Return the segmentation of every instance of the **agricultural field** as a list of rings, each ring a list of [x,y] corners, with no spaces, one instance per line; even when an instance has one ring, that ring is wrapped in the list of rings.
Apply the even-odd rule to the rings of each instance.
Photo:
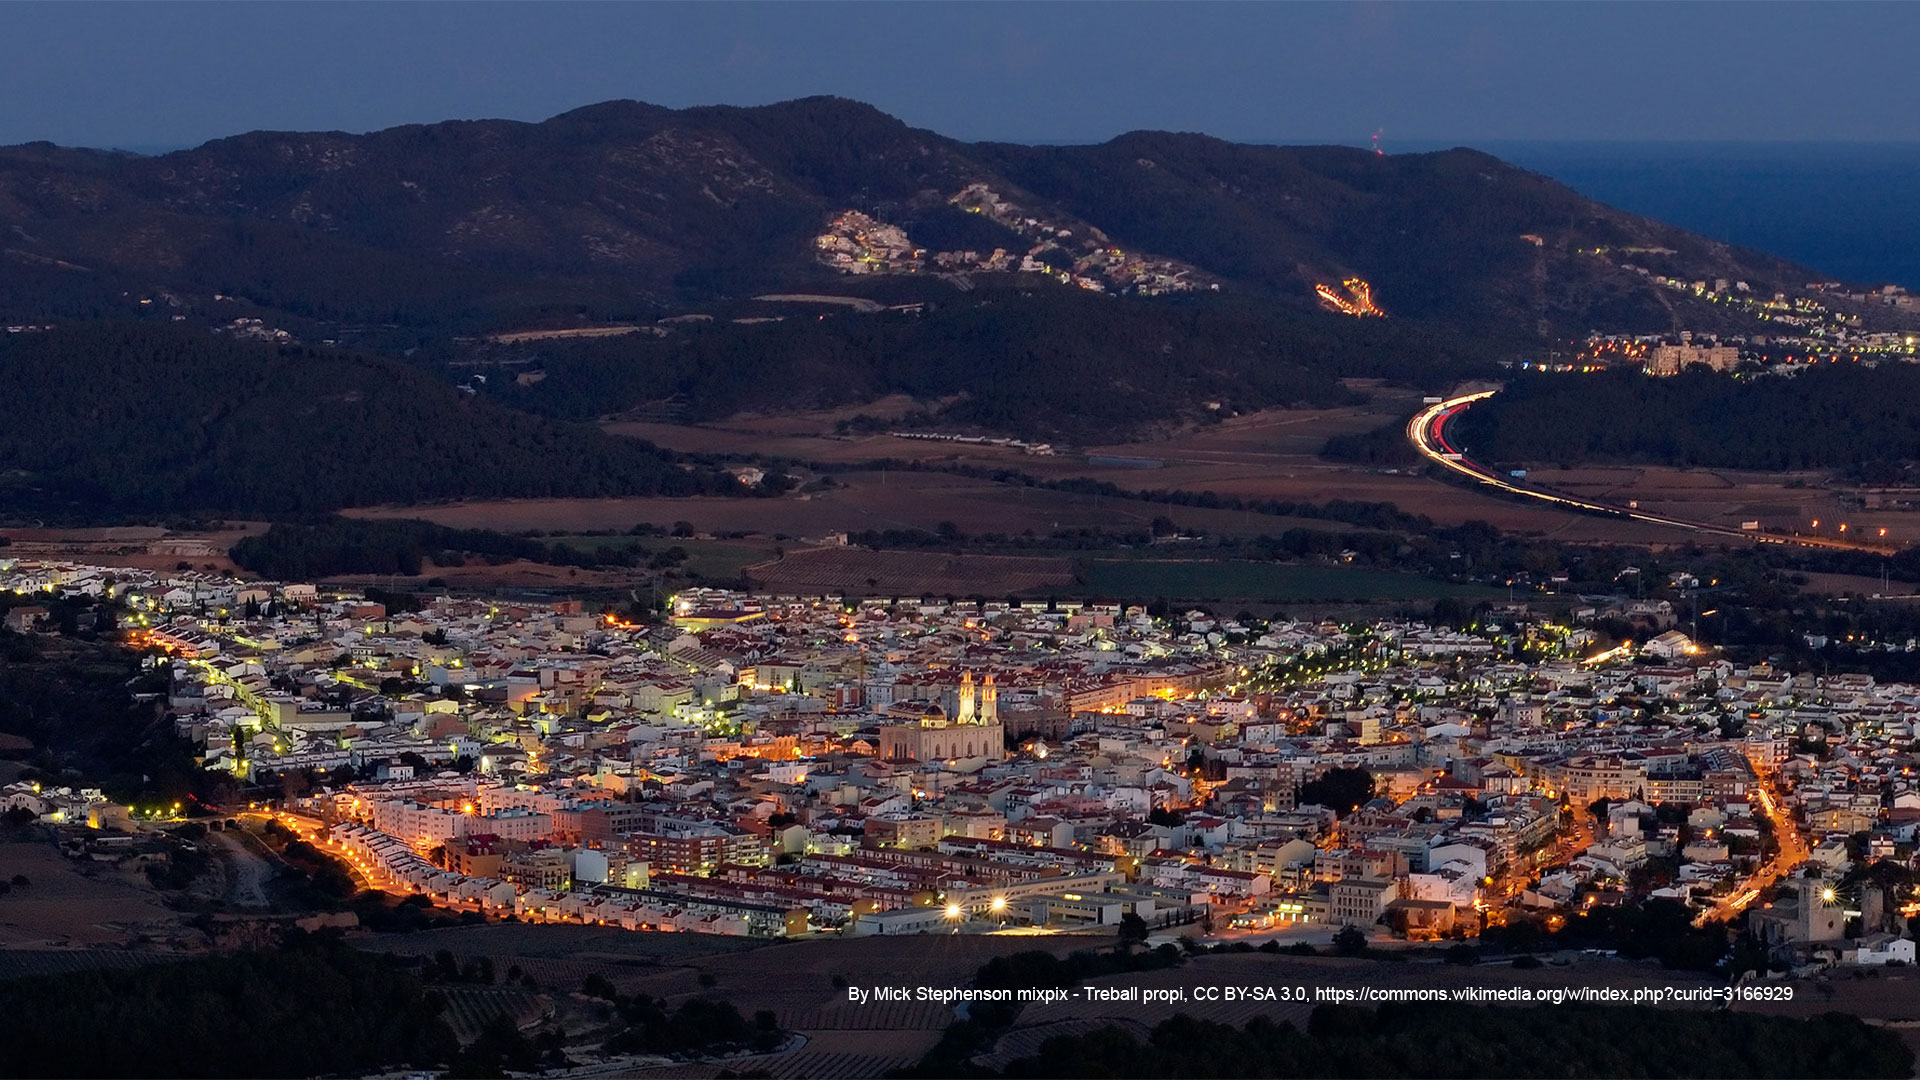
[[[444,582],[446,587],[456,589],[531,589],[535,590],[623,588],[643,579],[643,573],[626,569],[592,570],[517,560],[494,565],[479,560],[464,566],[441,566],[428,560],[422,563],[421,573],[413,576],[350,574],[337,575],[323,579],[326,584],[351,588],[377,587],[382,588],[421,587],[428,581]]]
[[[1262,603],[1428,601],[1443,597],[1490,599],[1506,595],[1495,590],[1373,569],[1258,562],[1108,558],[1055,558],[824,548],[803,550],[747,571],[755,586],[776,593],[914,596],[977,596],[1042,595],[1149,600],[1159,597],[1185,601],[1240,601]]]
[[[84,971],[127,968],[189,957],[189,953],[134,951],[123,948],[100,947],[96,948],[0,948],[0,980],[63,975]]]
[[[835,436],[827,414],[771,418],[744,417],[693,427],[656,424],[617,424],[608,428],[673,448],[708,453],[755,453],[842,466],[884,458],[1018,470],[1050,481],[1084,476],[1136,491],[1164,490],[1211,491],[1224,496],[1319,503],[1339,499],[1386,502],[1446,525],[1479,519],[1509,531],[1567,541],[1664,545],[1697,541],[1698,537],[1671,527],[1564,511],[1530,500],[1510,498],[1429,475],[1419,466],[1377,468],[1321,460],[1318,453],[1327,438],[1396,426],[1419,407],[1415,392],[1358,379],[1351,384],[1373,396],[1363,405],[1334,409],[1265,411],[1151,439],[1081,448],[1041,457],[1008,448],[893,438],[887,435]],[[1846,520],[1853,535],[1886,533],[1893,542],[1920,541],[1920,513],[1905,509],[1861,509],[1858,494],[1837,488],[1827,473],[1757,474],[1721,470],[1653,468],[1561,468],[1537,463],[1532,479],[1571,494],[1613,501],[1636,499],[1649,511],[1736,526],[1756,519],[1765,528],[1813,530],[1816,518],[1827,531]],[[903,521],[938,516],[895,503],[887,513]],[[1239,532],[1235,528],[1173,515],[1184,526]],[[838,529],[873,528],[849,513]],[[858,499],[838,500],[849,511]]]
[[[771,537],[825,537],[828,533],[897,530],[935,532],[947,522],[966,533],[1049,534],[1057,530],[1145,531],[1156,517],[1168,516],[1181,527],[1215,535],[1248,536],[1279,533],[1294,527],[1340,530],[1350,528],[1335,522],[1176,506],[1130,498],[1055,492],[944,473],[889,470],[834,474],[835,485],[823,491],[771,499],[736,499],[711,497],[505,500],[472,501],[426,506],[385,506],[347,510],[346,515],[365,518],[419,518],[458,528],[484,528],[511,533],[539,530],[568,533],[623,532],[638,523],[665,525],[684,520],[704,534],[744,532]]]
[[[1067,559],[896,551],[874,551],[857,548],[817,548],[792,553],[779,560],[749,569],[748,574],[757,587],[776,593],[870,595],[1004,596],[1040,590],[1072,587],[1073,564]]]
[[[1804,573],[1793,578],[1796,582],[1806,579],[1800,590],[1811,595],[1838,596],[1856,595],[1908,602],[1920,595],[1920,588],[1913,582],[1894,577],[1884,578],[1871,576],[1835,573]]]
[[[1874,507],[1865,494],[1839,486],[1827,472],[1757,473],[1722,469],[1651,467],[1589,467],[1564,469],[1546,465],[1530,471],[1529,480],[1580,496],[1617,502],[1637,500],[1641,509],[1733,527],[1756,520],[1761,528],[1832,537],[1879,538],[1881,528],[1887,541],[1904,544],[1920,540],[1920,514],[1911,509]]]
[[[109,567],[126,567],[158,572],[173,571],[183,562],[197,570],[225,573],[240,573],[226,554],[245,535],[264,532],[268,525],[262,522],[220,522],[216,530],[176,531],[158,526],[137,526],[106,528],[22,528],[0,529],[0,538],[7,539],[6,557],[68,560]]]
[[[165,906],[141,872],[107,863],[80,862],[63,857],[49,840],[37,839],[0,841],[0,868],[5,868],[5,878],[23,874],[31,884],[16,886],[0,900],[0,948],[59,946],[120,946],[131,938],[147,935],[162,939],[184,934],[183,918]]]
[[[437,990],[447,1003],[445,1017],[457,1038],[464,1044],[476,1039],[486,1024],[498,1017],[507,1017],[516,1028],[524,1029],[552,1011],[551,1001],[531,991],[506,987],[482,986],[452,986]]]
[[[1479,586],[1457,584],[1383,570],[1274,563],[1099,559],[1086,565],[1082,590],[1091,595],[1138,599],[1161,597],[1183,601],[1240,601],[1274,603],[1353,601],[1417,601],[1443,598],[1492,599],[1505,594]]]

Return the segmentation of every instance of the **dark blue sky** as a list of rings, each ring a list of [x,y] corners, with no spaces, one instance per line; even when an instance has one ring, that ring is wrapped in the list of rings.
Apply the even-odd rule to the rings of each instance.
[[[0,3],[6,57],[0,65],[0,144],[42,139],[78,145],[172,146],[257,128],[359,130],[457,117],[541,118],[589,102],[627,96],[670,106],[759,103],[824,92],[866,100],[916,125],[966,139],[1094,141],[1134,128],[1197,130],[1243,141],[1362,141],[1378,126],[1393,140],[1920,140],[1912,77],[1920,3],[1097,4],[949,3],[300,3],[250,3]]]

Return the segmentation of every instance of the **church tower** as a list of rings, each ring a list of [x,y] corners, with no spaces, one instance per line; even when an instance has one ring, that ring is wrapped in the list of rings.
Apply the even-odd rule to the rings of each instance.
[[[980,702],[979,717],[982,724],[993,725],[998,723],[997,710],[997,688],[994,674],[990,672],[986,676],[980,692]]]
[[[958,693],[958,705],[954,722],[960,725],[972,724],[976,721],[975,688],[971,671],[964,671]]]

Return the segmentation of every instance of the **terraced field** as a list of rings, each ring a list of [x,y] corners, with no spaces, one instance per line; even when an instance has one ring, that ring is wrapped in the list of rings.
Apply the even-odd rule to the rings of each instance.
[[[1093,561],[1087,569],[1084,590],[1092,594],[1121,598],[1165,597],[1185,601],[1252,601],[1276,603],[1315,601],[1417,601],[1443,597],[1492,598],[1505,594],[1484,587],[1458,584],[1389,571],[1358,568],[1274,563],[1115,559]]]
[[[438,989],[448,1005],[445,1017],[457,1038],[464,1044],[476,1038],[485,1025],[497,1017],[505,1016],[518,1028],[523,1028],[552,1013],[552,1000],[534,992],[503,987],[451,987]]]
[[[192,954],[97,948],[76,948],[72,949],[0,949],[0,980],[63,975],[81,971],[130,968],[150,964],[191,958]]]

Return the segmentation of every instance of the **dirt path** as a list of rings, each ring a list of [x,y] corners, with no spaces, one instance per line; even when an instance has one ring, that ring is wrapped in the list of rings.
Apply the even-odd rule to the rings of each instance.
[[[263,908],[269,905],[264,885],[272,874],[272,867],[264,858],[237,838],[223,831],[214,831],[208,833],[208,840],[221,848],[226,856],[230,900],[236,907]]]

